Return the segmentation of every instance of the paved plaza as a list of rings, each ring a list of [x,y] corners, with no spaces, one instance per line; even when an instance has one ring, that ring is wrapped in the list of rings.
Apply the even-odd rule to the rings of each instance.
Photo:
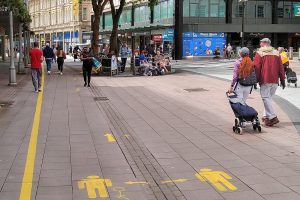
[[[279,102],[275,106],[281,124],[268,128],[263,126],[262,134],[252,131],[252,126],[246,127],[242,136],[233,133],[234,116],[225,94],[229,84],[225,79],[216,78],[206,73],[197,73],[179,70],[173,75],[150,77],[92,77],[91,89],[83,87],[80,63],[67,62],[63,76],[54,73],[50,76],[45,75],[43,92],[39,94],[34,93],[30,75],[18,75],[19,83],[17,87],[7,87],[6,70],[0,70],[0,101],[3,105],[0,109],[0,200],[27,200],[26,195],[36,200],[85,200],[89,199],[132,200],[176,200],[300,200],[300,146],[299,133],[296,128],[297,121],[291,120],[291,116]],[[263,106],[258,92],[254,91],[250,96],[248,104],[257,109],[261,117]],[[0,68],[6,65],[1,63]]]

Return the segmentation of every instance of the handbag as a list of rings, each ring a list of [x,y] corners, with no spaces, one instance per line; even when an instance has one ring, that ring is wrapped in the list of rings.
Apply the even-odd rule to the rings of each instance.
[[[238,81],[240,85],[245,86],[252,86],[258,83],[258,81],[256,75],[255,69],[253,69],[253,70],[248,77],[244,78],[238,78]]]
[[[92,61],[93,68],[96,70],[97,70],[102,66],[100,61],[99,61],[94,57]]]

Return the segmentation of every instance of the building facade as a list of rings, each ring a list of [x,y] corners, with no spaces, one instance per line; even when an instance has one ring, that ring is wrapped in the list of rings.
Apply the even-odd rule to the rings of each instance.
[[[88,43],[91,39],[91,14],[92,10],[91,1],[85,0],[80,4],[78,0],[29,0],[29,11],[32,18],[32,22],[30,27],[34,34],[31,41],[38,41],[42,47],[46,42],[56,46],[58,45],[62,47],[66,51],[71,47],[79,43]]]
[[[143,49],[148,44],[153,43],[159,46],[163,46],[165,51],[171,46],[174,41],[173,31],[176,23],[180,23],[180,36],[182,36],[180,48],[183,56],[211,56],[214,49],[218,47],[222,50],[226,43],[230,43],[236,47],[241,46],[241,33],[243,29],[245,41],[244,45],[254,49],[258,47],[260,39],[264,37],[268,37],[272,39],[274,46],[292,47],[297,50],[300,46],[300,0],[248,0],[244,5],[238,0],[161,0],[155,7],[153,12],[151,12],[146,2],[134,5],[128,5],[122,14],[119,25],[121,39],[134,47]],[[102,37],[107,37],[106,35],[110,32],[112,25],[111,14],[108,7],[102,15],[101,26]],[[179,9],[175,10],[175,3],[180,5]],[[181,15],[180,19],[176,18]]]

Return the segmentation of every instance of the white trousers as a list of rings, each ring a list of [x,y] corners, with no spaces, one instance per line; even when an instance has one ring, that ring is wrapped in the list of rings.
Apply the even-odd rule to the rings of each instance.
[[[263,101],[264,107],[264,111],[263,116],[269,119],[272,119],[276,117],[276,115],[272,105],[272,98],[275,94],[278,86],[278,84],[262,84],[260,88],[261,97]]]
[[[243,86],[238,83],[237,84],[237,85],[235,89],[235,92],[237,96],[237,98],[242,99],[245,104],[246,102],[246,101],[251,91],[252,86]]]

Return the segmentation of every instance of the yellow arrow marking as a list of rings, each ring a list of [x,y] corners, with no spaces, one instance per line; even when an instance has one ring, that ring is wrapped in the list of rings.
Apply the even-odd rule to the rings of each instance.
[[[124,183],[130,185],[139,184],[149,184],[146,182],[140,182],[129,181],[127,182]]]
[[[228,181],[232,179],[233,178],[226,173],[222,171],[213,171],[212,169],[208,169],[204,168],[206,169],[202,169],[197,173],[194,175],[202,182],[208,182],[220,191],[227,191],[228,189],[231,190],[237,190],[237,189],[233,184]]]
[[[171,180],[161,181],[161,183],[182,183],[188,181],[187,179],[177,179],[175,180]]]
[[[115,138],[114,138],[113,134],[107,133],[103,136],[107,137],[109,143],[110,142],[116,142]]]
[[[87,178],[80,181],[78,181],[78,188],[81,189],[85,189],[87,190],[88,198],[91,199],[95,199],[99,196],[101,198],[108,198],[109,196],[106,187],[112,187],[112,183],[110,179],[102,179],[98,176],[88,176]]]
[[[130,136],[131,135],[125,134],[124,135],[125,138],[126,136],[127,140]]]

